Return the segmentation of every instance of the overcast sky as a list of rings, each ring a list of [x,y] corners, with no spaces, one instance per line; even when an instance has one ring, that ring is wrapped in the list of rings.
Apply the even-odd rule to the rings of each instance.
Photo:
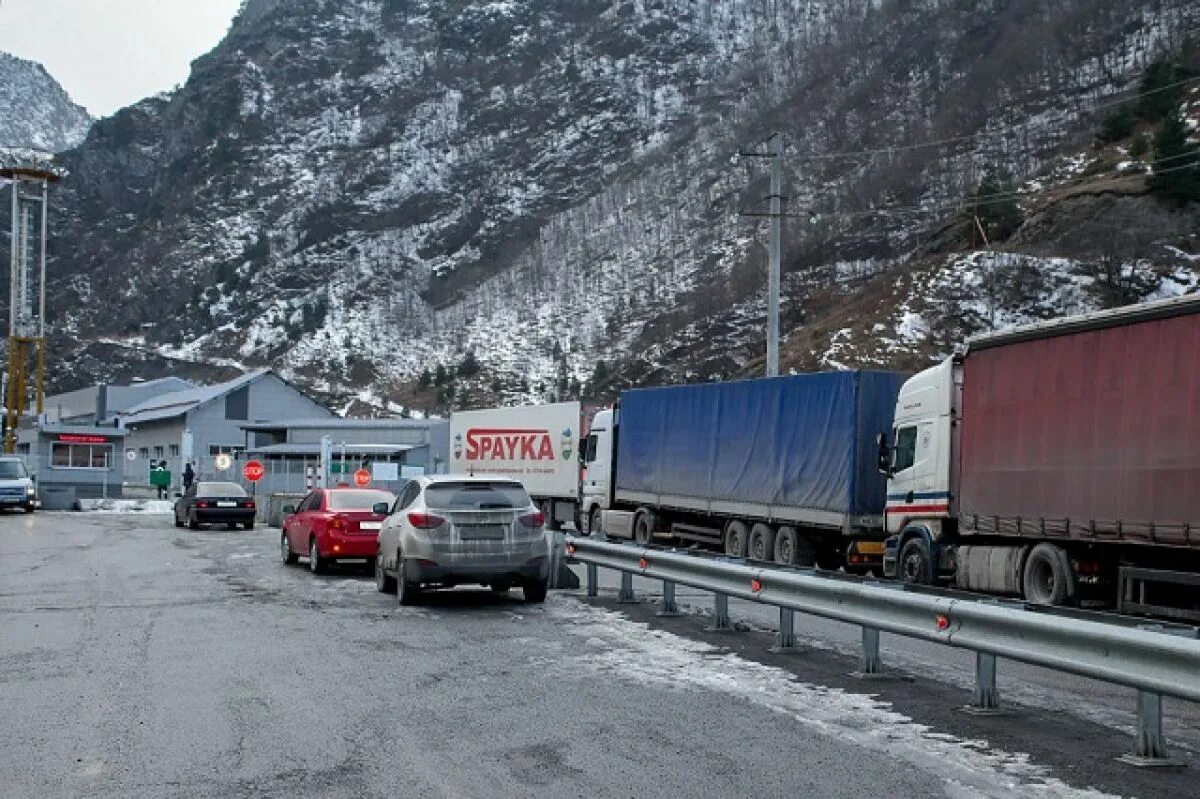
[[[77,102],[98,118],[184,82],[189,74],[190,62],[211,49],[223,38],[242,0],[0,0],[0,50],[43,64]]]

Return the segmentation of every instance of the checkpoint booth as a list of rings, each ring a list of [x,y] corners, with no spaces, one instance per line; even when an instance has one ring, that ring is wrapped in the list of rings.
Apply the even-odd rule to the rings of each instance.
[[[28,444],[27,461],[36,478],[38,497],[44,510],[72,510],[79,499],[123,498],[123,488],[125,428],[117,426],[88,426],[66,425],[49,422],[43,417],[37,427],[36,434]]]

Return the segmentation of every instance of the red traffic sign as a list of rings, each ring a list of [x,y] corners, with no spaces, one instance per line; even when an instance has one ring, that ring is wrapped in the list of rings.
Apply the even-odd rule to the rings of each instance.
[[[360,487],[365,487],[371,484],[371,473],[366,469],[358,469],[354,474],[354,480],[356,485]]]
[[[262,462],[255,460],[251,460],[246,463],[243,468],[244,478],[251,482],[257,482],[265,476],[265,468]]]

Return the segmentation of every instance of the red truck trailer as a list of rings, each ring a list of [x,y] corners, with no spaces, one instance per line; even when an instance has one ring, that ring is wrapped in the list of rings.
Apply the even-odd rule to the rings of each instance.
[[[1200,297],[1196,295],[1025,327],[970,340],[965,353],[914,377],[900,392],[892,441],[880,455],[889,477],[888,528],[893,535],[884,568],[910,582],[952,581],[960,588],[1016,595],[1044,604],[1066,604],[1095,597],[1126,609],[1200,620]]]

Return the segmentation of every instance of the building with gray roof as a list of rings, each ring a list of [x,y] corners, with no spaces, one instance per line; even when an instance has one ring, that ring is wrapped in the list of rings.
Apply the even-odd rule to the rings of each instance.
[[[268,369],[261,369],[218,385],[194,387],[158,395],[125,409],[118,417],[127,434],[124,452],[126,483],[147,482],[150,465],[166,460],[177,485],[185,463],[191,462],[199,478],[238,478],[247,445],[243,425],[278,420],[331,420],[336,418],[333,412],[307,396],[295,386]],[[223,470],[220,454],[232,455],[232,466]]]

